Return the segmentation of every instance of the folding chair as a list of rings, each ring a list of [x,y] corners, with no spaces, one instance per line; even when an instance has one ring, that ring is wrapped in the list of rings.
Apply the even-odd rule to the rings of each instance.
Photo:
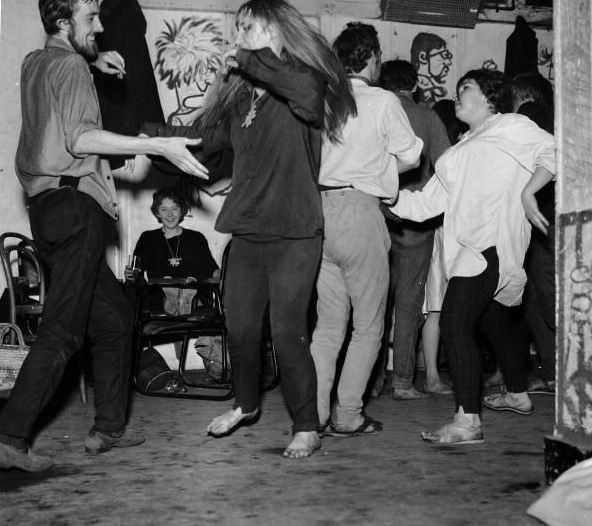
[[[137,285],[135,348],[133,371],[133,381],[136,391],[143,395],[216,400],[225,400],[233,397],[232,379],[226,341],[227,336],[223,305],[223,298],[226,264],[230,242],[223,253],[220,282],[212,279],[199,282],[192,279],[176,278],[166,278],[150,280]],[[181,292],[190,295],[195,292],[190,312],[182,314],[168,314],[162,310],[156,312],[149,308],[149,304],[162,287],[177,287]],[[218,338],[221,346],[215,354],[215,376],[207,365],[208,359],[203,353],[204,369],[192,370],[188,369],[191,341],[204,336]],[[263,369],[266,373],[261,389],[266,390],[274,388],[278,383],[278,367],[273,346],[268,338],[264,343],[262,351]],[[180,347],[177,369],[172,370],[155,347],[173,343]]]
[[[20,326],[26,344],[30,345],[36,338],[37,328],[42,317],[45,303],[47,281],[41,259],[32,240],[22,234],[11,232],[0,235],[0,256],[7,286],[9,302],[9,322]],[[79,352],[79,388],[81,401],[85,404],[87,400],[87,390],[85,374],[85,366],[83,356]]]

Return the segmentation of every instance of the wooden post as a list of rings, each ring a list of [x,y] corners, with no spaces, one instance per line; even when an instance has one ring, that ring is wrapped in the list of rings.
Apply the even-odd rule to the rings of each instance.
[[[556,422],[553,436],[545,439],[545,472],[549,483],[565,470],[583,459],[592,457],[592,183],[592,53],[591,46],[592,12],[589,0],[570,0],[570,2],[554,2],[556,117],[557,164],[557,234],[556,251],[558,299],[557,308],[557,379]]]

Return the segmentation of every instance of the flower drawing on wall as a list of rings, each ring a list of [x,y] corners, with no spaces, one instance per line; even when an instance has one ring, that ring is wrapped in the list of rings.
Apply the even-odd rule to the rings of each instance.
[[[212,83],[220,66],[224,45],[223,33],[217,20],[192,17],[185,17],[178,21],[165,21],[166,29],[161,32],[155,43],[156,55],[155,69],[161,80],[176,96],[177,107],[167,118],[167,124],[182,125],[191,124],[199,113],[206,91]]]
[[[423,102],[432,104],[438,100],[446,98],[448,91],[444,84],[451,67],[453,55],[448,49],[446,41],[441,37],[435,34],[421,32],[416,35],[412,41],[410,53],[410,61],[416,67],[418,74],[418,102]]]

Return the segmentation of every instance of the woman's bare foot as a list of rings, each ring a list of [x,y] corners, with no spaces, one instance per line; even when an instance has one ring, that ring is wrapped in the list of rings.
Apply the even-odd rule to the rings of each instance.
[[[284,458],[299,459],[311,456],[315,451],[321,447],[321,441],[317,432],[314,431],[310,432],[296,432],[292,440],[283,453]]]
[[[258,413],[258,408],[251,412],[247,413],[243,413],[241,408],[231,409],[214,419],[207,427],[207,432],[212,435],[217,436],[225,435],[231,431],[242,421],[249,421],[254,419]]]

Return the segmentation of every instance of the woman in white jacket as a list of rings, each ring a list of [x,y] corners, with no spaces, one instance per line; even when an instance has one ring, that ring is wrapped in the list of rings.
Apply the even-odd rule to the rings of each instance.
[[[420,192],[401,191],[392,212],[403,218],[421,222],[444,212],[443,243],[445,275],[449,282],[443,304],[440,325],[455,391],[456,409],[454,420],[437,431],[421,433],[426,442],[452,444],[483,443],[480,415],[481,401],[481,372],[479,351],[475,338],[475,330],[480,322],[489,329],[487,333],[496,352],[509,392],[486,397],[483,402],[489,409],[531,414],[533,406],[526,391],[526,376],[522,357],[513,334],[509,307],[520,304],[526,279],[523,264],[530,237],[531,223],[545,232],[547,224],[536,204],[534,193],[553,177],[555,160],[553,137],[523,115],[503,114],[511,106],[507,80],[501,72],[485,70],[471,70],[461,78],[457,86],[456,116],[469,126],[469,130],[458,143],[447,150],[436,163],[436,174]]]

